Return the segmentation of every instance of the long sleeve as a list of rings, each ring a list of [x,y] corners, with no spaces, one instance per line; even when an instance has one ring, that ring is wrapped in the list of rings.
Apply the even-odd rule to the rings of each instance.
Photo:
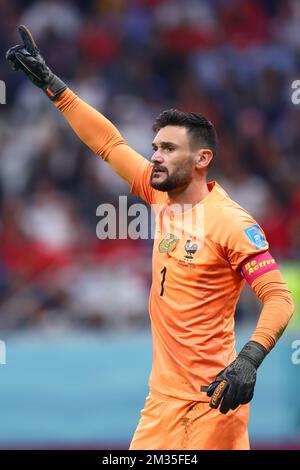
[[[292,298],[287,286],[280,272],[277,268],[260,276],[251,285],[252,289],[263,304],[263,307],[258,322],[257,326],[251,338],[251,339],[263,345],[268,351],[273,348],[279,338],[285,329],[294,311],[294,306]]]
[[[145,165],[149,162],[143,157],[132,149],[125,141],[114,125],[98,111],[79,98],[76,94],[68,88],[55,103],[56,107],[60,110],[75,132],[79,137],[96,155],[100,156],[103,160],[107,161],[115,172],[132,186],[136,174],[141,165]]]

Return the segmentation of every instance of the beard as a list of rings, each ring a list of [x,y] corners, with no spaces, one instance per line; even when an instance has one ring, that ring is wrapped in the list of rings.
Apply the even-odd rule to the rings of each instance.
[[[150,178],[150,183],[152,188],[164,192],[168,192],[176,189],[180,187],[187,186],[191,182],[192,178],[192,169],[193,165],[192,162],[187,162],[185,165],[175,168],[171,174],[169,174],[169,171],[165,168],[158,166],[154,166]],[[158,168],[159,173],[154,172]]]

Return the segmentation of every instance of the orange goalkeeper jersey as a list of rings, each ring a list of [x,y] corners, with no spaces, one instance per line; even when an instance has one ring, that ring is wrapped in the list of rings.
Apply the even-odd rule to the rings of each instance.
[[[153,206],[156,213],[156,231],[154,244],[152,265],[153,275],[149,306],[153,338],[153,364],[150,380],[150,387],[153,391],[169,396],[190,400],[209,401],[205,393],[200,391],[200,387],[209,385],[218,373],[236,357],[234,334],[234,314],[237,301],[245,282],[240,269],[241,263],[253,255],[268,250],[268,245],[261,229],[249,214],[230,198],[216,182],[208,183],[209,194],[198,204],[183,214],[177,214],[170,210],[167,193],[154,190],[150,184],[151,163],[146,161],[139,167],[132,186],[132,192]]]
[[[261,229],[246,211],[230,199],[223,189],[216,183],[207,184],[210,192],[202,201],[191,209],[184,210],[184,219],[180,213],[175,214],[171,212],[167,193],[156,191],[150,185],[150,176],[152,165],[130,147],[110,121],[67,89],[55,103],[79,137],[119,175],[132,187],[132,191],[154,207],[157,221],[153,255],[153,281],[150,297],[150,311],[153,335],[153,367],[150,380],[150,389],[161,394],[182,399],[208,401],[206,394],[200,391],[200,387],[213,381],[217,373],[228,365],[235,357],[234,340],[234,311],[240,293],[245,281],[243,275],[264,305],[257,327],[251,339],[259,342],[269,350],[273,347],[286,325],[293,311],[293,301],[274,260],[268,251],[268,245]]]

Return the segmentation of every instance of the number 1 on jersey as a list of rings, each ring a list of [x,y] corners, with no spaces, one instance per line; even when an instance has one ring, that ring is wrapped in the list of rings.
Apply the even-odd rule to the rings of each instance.
[[[161,270],[162,278],[161,285],[161,289],[160,296],[163,296],[164,292],[164,285],[166,276],[167,268],[165,267]]]

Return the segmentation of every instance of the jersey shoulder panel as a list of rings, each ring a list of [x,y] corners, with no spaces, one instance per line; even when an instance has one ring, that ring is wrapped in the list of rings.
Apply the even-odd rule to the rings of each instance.
[[[221,187],[217,192],[214,202],[215,206],[211,212],[216,219],[212,221],[214,229],[213,231],[215,240],[222,248],[225,256],[231,264],[233,269],[237,269],[246,258],[268,250],[269,246],[263,230],[254,218],[250,215],[248,211],[232,200]]]

